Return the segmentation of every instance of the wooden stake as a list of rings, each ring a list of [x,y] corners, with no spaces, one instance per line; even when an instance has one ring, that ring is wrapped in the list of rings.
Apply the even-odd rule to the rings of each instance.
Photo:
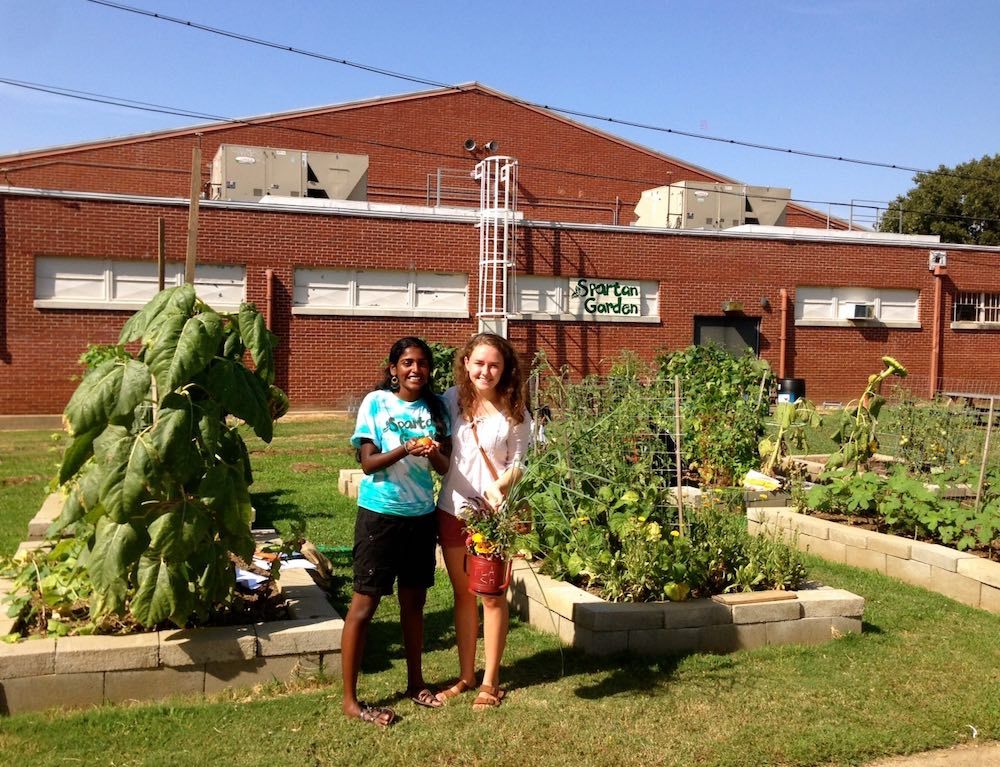
[[[187,245],[187,251],[185,265],[185,284],[194,285],[198,229],[198,218],[201,182],[201,154],[200,145],[193,147],[192,154],[192,166]]]
[[[676,491],[678,511],[678,524],[681,535],[685,534],[683,503],[682,477],[681,466],[681,433],[680,396],[680,381],[679,376],[675,376],[675,412],[674,416],[675,426],[674,436],[675,446],[675,459]]]
[[[982,457],[974,509],[978,513],[980,510],[980,503],[985,473],[987,458],[990,446],[992,426],[993,424],[995,398],[991,397],[988,414],[987,427]]]
[[[163,217],[159,217],[157,223],[158,246],[157,249],[157,277],[158,291],[164,290],[165,284],[165,225]]]

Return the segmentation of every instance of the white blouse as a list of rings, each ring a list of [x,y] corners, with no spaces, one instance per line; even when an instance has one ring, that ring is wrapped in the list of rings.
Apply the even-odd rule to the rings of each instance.
[[[442,395],[450,418],[451,428],[452,450],[449,468],[443,479],[437,506],[454,516],[466,498],[481,496],[484,491],[494,480],[479,449],[480,444],[491,460],[498,476],[502,475],[509,467],[521,464],[531,441],[532,421],[526,409],[521,424],[514,424],[500,413],[476,418],[476,429],[479,439],[478,446],[470,422],[465,420],[459,409],[457,388],[452,387]]]

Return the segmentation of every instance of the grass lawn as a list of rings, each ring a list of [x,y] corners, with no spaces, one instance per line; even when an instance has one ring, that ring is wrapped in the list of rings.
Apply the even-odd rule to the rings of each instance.
[[[884,577],[810,558],[812,577],[866,597],[865,632],[816,647],[772,647],[725,656],[695,655],[669,659],[591,658],[560,646],[554,639],[513,621],[502,677],[512,692],[501,709],[473,713],[469,694],[440,711],[395,701],[406,683],[395,600],[385,599],[374,624],[360,686],[367,701],[396,704],[402,720],[387,732],[340,716],[340,687],[336,678],[291,690],[275,685],[215,698],[18,716],[0,721],[0,750],[9,764],[178,765],[194,761],[223,765],[565,765],[706,765],[758,767],[765,765],[854,765],[883,755],[915,752],[968,741],[972,724],[982,739],[1000,739],[1000,618]],[[336,493],[337,469],[355,464],[346,443],[349,423],[324,421],[280,423],[272,445],[250,442],[256,469],[254,500],[259,522],[287,529],[294,519],[307,523],[309,537],[321,545],[338,546],[350,543],[354,504]],[[53,460],[47,433],[5,433],[0,474],[0,543],[8,554],[35,509],[15,510],[30,499],[36,509]],[[425,673],[432,685],[448,682],[456,672],[447,578],[442,573],[428,598]],[[344,579],[334,602],[342,606],[348,595],[348,561],[337,557]],[[8,477],[43,476],[31,491]],[[10,436],[17,436],[19,448],[7,452]]]

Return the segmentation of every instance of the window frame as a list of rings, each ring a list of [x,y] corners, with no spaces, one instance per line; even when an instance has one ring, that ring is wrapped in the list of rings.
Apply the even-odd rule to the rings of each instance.
[[[1000,329],[1000,292],[980,291],[958,291],[953,299],[951,328],[958,330]],[[975,313],[975,319],[958,319],[959,307],[972,308]],[[997,319],[988,319],[988,314],[993,314]],[[963,300],[963,298],[968,299],[974,297],[975,301]]]
[[[433,270],[388,270],[329,268],[310,266],[296,266],[293,274],[292,315],[375,317],[407,317],[461,319],[469,319],[469,277],[468,273]],[[383,275],[382,288],[391,287],[386,284],[393,278],[406,277],[406,286],[398,291],[401,297],[405,295],[406,307],[392,307],[359,305],[364,288],[363,282],[366,275]],[[309,303],[307,294],[304,301],[300,299],[301,291],[308,291],[311,285],[323,284],[316,277],[323,274],[342,276],[343,282],[330,282],[326,284],[346,284],[347,305]],[[458,297],[449,308],[436,309],[428,306],[420,306],[420,298],[429,294],[451,294]],[[455,286],[421,284],[420,275],[425,275],[429,278],[455,278]],[[304,275],[314,275],[311,279],[300,281]],[[381,287],[372,281],[371,287]]]
[[[34,257],[33,292],[33,306],[37,309],[86,309],[120,311],[135,311],[144,307],[157,293],[155,277],[151,284],[151,291],[148,297],[137,299],[120,299],[115,297],[116,288],[122,283],[115,279],[129,276],[125,268],[136,265],[149,266],[149,260],[131,259],[120,259],[40,254]],[[204,263],[196,266],[195,287],[199,297],[218,311],[235,312],[246,299],[246,265]],[[38,294],[40,283],[40,265],[46,262],[61,262],[91,263],[94,267],[92,282],[101,284],[102,294],[100,298],[60,298],[54,295],[40,298]],[[165,288],[178,286],[184,284],[184,262],[168,261],[165,266]],[[204,295],[223,283],[240,287],[240,300],[236,303]],[[212,269],[239,270],[239,278],[205,279],[204,272]],[[199,286],[210,287],[209,291],[199,290]],[[132,284],[142,284],[145,280],[140,279]],[[199,268],[202,272],[201,280],[198,273]],[[156,262],[152,264],[155,273]]]
[[[878,288],[851,286],[798,285],[795,289],[794,322],[795,327],[869,327],[873,326],[908,329],[918,329],[922,327],[920,320],[920,290],[916,288]],[[874,306],[874,318],[856,319],[851,317],[849,308],[857,304],[870,304]],[[882,319],[888,309],[912,306],[913,319]],[[804,306],[820,306],[824,304],[830,306],[826,316],[804,317]],[[912,303],[902,300],[903,293],[913,294]],[[826,301],[816,297],[825,292],[830,295]]]

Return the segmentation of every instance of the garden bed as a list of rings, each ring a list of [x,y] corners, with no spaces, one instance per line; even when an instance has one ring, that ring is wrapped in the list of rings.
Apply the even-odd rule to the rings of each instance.
[[[680,602],[612,603],[572,585],[535,572],[526,561],[516,559],[508,598],[514,611],[535,629],[559,636],[562,641],[589,654],[602,655],[623,652],[639,655],[669,655],[697,652],[725,653],[767,645],[794,644],[819,644],[849,633],[861,633],[864,599],[848,591],[818,586],[793,592],[770,591],[726,594],[707,599],[697,599]]]
[[[180,694],[208,694],[231,688],[249,687],[272,681],[288,681],[321,672],[337,676],[340,672],[340,647],[343,621],[307,570],[283,568],[277,584],[287,599],[290,619],[245,625],[157,631],[121,636],[73,636],[28,640],[13,644],[0,643],[0,715],[57,707],[69,708],[120,702],[157,700]],[[45,519],[58,509],[57,496],[51,496],[30,524],[32,539],[21,544],[21,549],[42,547],[41,537],[49,525]],[[13,630],[14,620],[2,616],[0,620],[0,636]],[[10,582],[0,579],[0,599],[10,590]]]
[[[1000,613],[1000,564],[966,552],[960,552],[944,546],[878,532],[798,513],[792,508],[771,508],[761,507],[747,510],[751,532],[775,532],[797,548],[828,560],[878,572],[947,596],[965,604],[995,613]]]

